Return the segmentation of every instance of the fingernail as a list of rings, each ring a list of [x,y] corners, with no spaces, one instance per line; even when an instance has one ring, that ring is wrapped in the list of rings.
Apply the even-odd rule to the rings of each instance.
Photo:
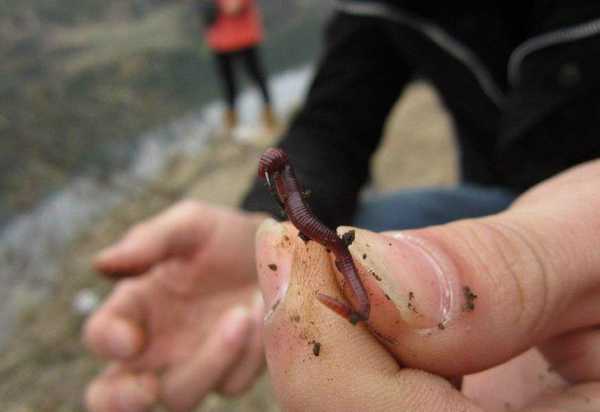
[[[266,318],[275,310],[287,292],[291,267],[292,255],[290,251],[292,240],[286,231],[285,226],[272,219],[267,219],[260,226],[257,232],[256,239],[257,266],[259,278],[259,284],[264,301],[267,313]]]
[[[396,306],[408,327],[418,328],[443,327],[452,315],[454,298],[460,289],[455,275],[451,273],[438,251],[432,251],[424,241],[400,232],[388,236],[367,231],[357,231],[356,239],[349,248],[355,260],[377,279],[376,285],[383,290],[387,298]],[[341,228],[342,233],[349,229]]]
[[[223,330],[223,334],[224,338],[228,341],[234,341],[238,339],[243,330],[244,322],[248,322],[247,321],[249,317],[249,312],[247,308],[241,305],[232,308],[224,321]]]
[[[124,321],[115,319],[110,326],[109,337],[109,343],[112,354],[120,359],[126,359],[133,355],[136,349],[134,332],[130,326]]]

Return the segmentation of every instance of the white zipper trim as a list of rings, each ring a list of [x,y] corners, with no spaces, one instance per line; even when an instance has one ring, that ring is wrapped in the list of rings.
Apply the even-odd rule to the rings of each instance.
[[[344,1],[336,1],[336,8],[340,11],[349,14],[382,18],[403,24],[412,28],[422,33],[467,67],[473,74],[484,92],[498,107],[502,107],[505,97],[501,90],[496,84],[490,73],[484,65],[472,51],[441,28],[425,20],[406,15],[398,10],[385,4],[379,3],[364,3]]]
[[[512,53],[509,60],[508,67],[509,82],[514,88],[520,81],[520,68],[525,58],[530,54],[544,48],[567,42],[572,42],[577,40],[595,35],[600,33],[600,19],[596,19],[574,26],[560,29],[533,37],[527,40],[517,47]]]

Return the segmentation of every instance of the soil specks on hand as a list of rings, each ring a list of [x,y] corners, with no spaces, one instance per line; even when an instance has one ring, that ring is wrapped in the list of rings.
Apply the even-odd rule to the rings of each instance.
[[[474,310],[475,308],[475,300],[476,300],[478,296],[473,292],[469,286],[463,286],[463,291],[465,302],[463,306],[463,310],[466,312],[470,312]]]
[[[310,238],[303,233],[302,232],[298,232],[298,236],[305,244],[309,242],[310,240]]]
[[[350,246],[354,241],[355,239],[355,230],[351,230],[343,234],[341,238],[346,247]]]
[[[312,344],[312,349],[313,355],[317,357],[320,355],[321,349],[321,343],[313,340],[314,341],[309,342],[309,344]]]
[[[382,278],[374,272],[372,271],[370,271],[370,274],[378,281],[382,281]]]
[[[407,308],[411,311],[416,314],[418,314],[414,301],[415,297],[414,292],[410,291],[408,297],[408,299]]]

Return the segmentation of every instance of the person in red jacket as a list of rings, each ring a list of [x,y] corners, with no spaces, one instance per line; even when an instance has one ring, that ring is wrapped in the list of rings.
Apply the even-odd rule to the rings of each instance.
[[[275,125],[275,119],[271,104],[271,98],[258,52],[258,48],[264,37],[260,12],[254,0],[200,0],[205,2],[203,11],[214,15],[209,17],[205,16],[205,24],[206,40],[209,47],[214,53],[216,60],[218,72],[222,81],[227,107],[224,117],[224,123],[226,131],[230,131],[239,123],[235,104],[238,89],[234,71],[234,65],[236,61],[242,61],[247,71],[260,90],[264,105],[262,117],[265,126],[269,129],[273,129]]]

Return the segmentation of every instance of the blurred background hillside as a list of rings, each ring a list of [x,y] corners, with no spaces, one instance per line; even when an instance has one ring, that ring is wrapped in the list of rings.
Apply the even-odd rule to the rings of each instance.
[[[0,4],[0,100],[0,216],[0,225],[15,213],[31,207],[75,174],[102,175],[107,168],[121,167],[129,161],[138,135],[219,96],[212,60],[202,41],[199,25],[191,1],[143,0],[3,0]],[[263,50],[266,65],[272,74],[313,60],[317,52],[321,24],[327,13],[326,3],[318,0],[261,0],[268,37]]]

